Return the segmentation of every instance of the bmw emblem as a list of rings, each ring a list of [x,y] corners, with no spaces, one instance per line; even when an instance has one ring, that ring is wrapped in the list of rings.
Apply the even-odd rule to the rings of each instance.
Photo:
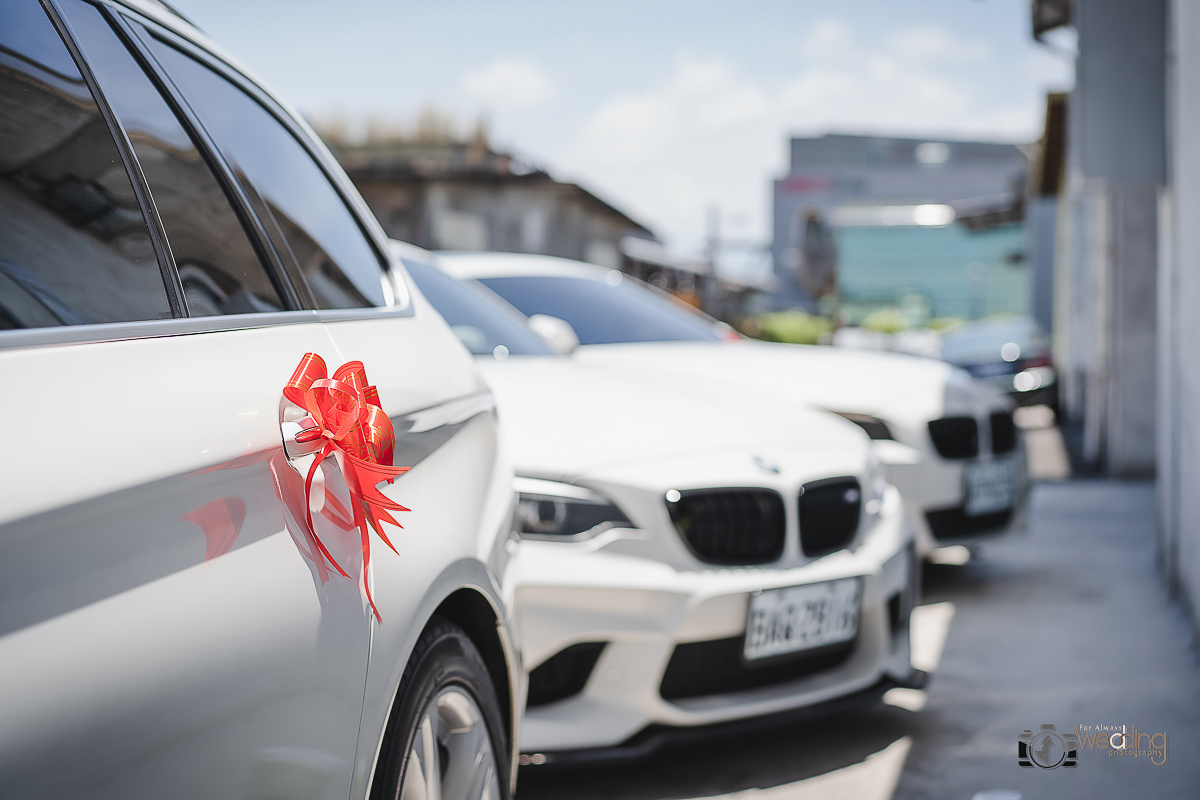
[[[780,474],[780,467],[775,463],[757,455],[754,459],[754,463],[761,469],[772,474]]]

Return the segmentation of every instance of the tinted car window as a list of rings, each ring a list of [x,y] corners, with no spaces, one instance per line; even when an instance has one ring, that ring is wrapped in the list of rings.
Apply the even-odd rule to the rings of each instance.
[[[60,6],[108,102],[126,130],[150,189],[169,241],[191,316],[276,311],[284,304],[219,183],[170,107],[97,8],[78,0],[66,0]]]
[[[149,45],[241,178],[259,192],[321,308],[347,308],[384,305],[381,263],[341,197],[304,147],[266,108],[227,79],[169,45],[151,38]]]
[[[714,341],[722,339],[719,333],[701,318],[677,307],[669,300],[658,296],[614,272],[614,281],[606,281],[560,276],[534,276],[483,278],[481,282],[526,315],[543,314],[563,319],[573,327],[582,345],[658,341]]]
[[[506,313],[468,287],[434,268],[405,258],[403,262],[416,285],[466,346],[474,355],[495,355],[497,347],[504,346],[506,355],[554,355],[548,346],[513,317],[511,309]]]
[[[8,0],[0,4],[0,328],[21,328],[168,318],[172,316],[162,275],[142,212],[111,133],[83,79],[48,17],[35,0]]]

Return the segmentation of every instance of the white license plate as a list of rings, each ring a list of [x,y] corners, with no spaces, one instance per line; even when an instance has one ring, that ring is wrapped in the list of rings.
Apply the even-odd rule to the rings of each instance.
[[[1006,460],[978,463],[967,466],[965,473],[966,483],[966,492],[965,513],[969,516],[976,516],[1008,509],[1014,505],[1016,482],[1016,462],[1011,459]]]
[[[857,631],[860,601],[860,580],[854,578],[814,584],[766,590],[750,598],[743,657],[747,661],[796,652],[854,639]]]

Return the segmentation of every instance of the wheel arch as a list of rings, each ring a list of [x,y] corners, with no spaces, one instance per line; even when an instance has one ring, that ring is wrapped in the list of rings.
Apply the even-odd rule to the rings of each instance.
[[[501,708],[504,727],[510,738],[514,736],[513,711],[513,683],[502,637],[501,621],[494,606],[484,594],[470,587],[463,587],[453,592],[435,609],[434,614],[448,620],[464,630],[479,651],[493,684]],[[517,746],[515,741],[509,744],[514,750]]]
[[[487,675],[493,684],[510,755],[510,792],[514,791],[520,725],[525,683],[502,590],[486,565],[474,558],[460,558],[445,565],[423,593],[409,608],[407,615],[413,624],[398,626],[377,626],[374,633],[355,774],[351,797],[365,799],[370,793],[380,759],[385,732],[396,709],[404,673],[419,639],[436,618],[440,617],[462,629],[481,655]],[[382,606],[386,620],[393,619],[388,609]]]

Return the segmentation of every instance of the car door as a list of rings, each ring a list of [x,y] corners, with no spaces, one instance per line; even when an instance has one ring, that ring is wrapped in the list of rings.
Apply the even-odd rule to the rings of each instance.
[[[511,524],[512,495],[509,474],[497,471],[497,435],[492,395],[480,381],[470,356],[438,316],[418,295],[410,298],[403,277],[389,274],[381,234],[340,170],[285,109],[169,32],[135,23],[135,35],[192,110],[243,188],[301,294],[325,323],[335,347],[323,354],[330,370],[347,361],[360,360],[397,432],[396,464],[413,468],[393,485],[380,487],[385,494],[413,511],[397,514],[404,530],[387,529],[394,553],[373,532],[364,541],[373,551],[368,572],[349,571],[371,589],[379,614],[374,624],[355,792],[365,790],[395,690],[416,637],[441,598],[429,592],[451,570],[492,559],[494,549],[504,547]],[[329,532],[332,541],[348,541],[347,558],[366,559],[356,530]],[[463,571],[453,580],[477,585],[481,576]]]
[[[331,574],[295,520],[305,510],[298,473],[282,454],[281,390],[304,352],[338,353],[335,342],[290,281],[254,207],[179,97],[158,77],[112,12],[77,0],[40,5],[34,0],[10,0],[0,6],[0,323],[0,414],[4,415],[8,457],[0,471],[0,793],[7,797],[167,797],[346,798],[354,766],[371,627],[359,584]],[[331,536],[333,552],[352,565],[355,549]]]

